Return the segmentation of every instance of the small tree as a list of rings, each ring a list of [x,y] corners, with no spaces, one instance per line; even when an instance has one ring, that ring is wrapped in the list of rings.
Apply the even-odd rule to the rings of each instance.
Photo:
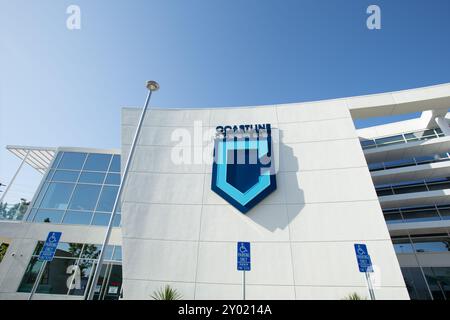
[[[168,285],[165,286],[155,291],[151,297],[155,300],[179,300],[183,297],[182,296],[176,289],[172,288]]]

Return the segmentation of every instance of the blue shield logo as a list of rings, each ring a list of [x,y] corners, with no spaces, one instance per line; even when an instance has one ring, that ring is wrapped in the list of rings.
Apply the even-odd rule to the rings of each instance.
[[[220,138],[215,140],[214,159],[212,173],[212,178],[211,189],[241,212],[246,213],[253,207],[276,189],[276,178],[273,169],[272,149],[270,131],[270,126],[266,137],[250,138]]]

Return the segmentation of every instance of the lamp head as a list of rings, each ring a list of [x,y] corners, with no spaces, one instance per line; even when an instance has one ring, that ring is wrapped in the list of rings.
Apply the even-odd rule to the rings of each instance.
[[[153,92],[153,91],[157,91],[158,90],[160,86],[159,85],[156,81],[147,81],[146,85],[147,89]]]

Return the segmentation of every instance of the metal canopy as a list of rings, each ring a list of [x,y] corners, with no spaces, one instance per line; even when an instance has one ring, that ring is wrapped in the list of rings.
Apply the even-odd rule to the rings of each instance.
[[[56,152],[56,148],[44,147],[38,147],[16,146],[6,146],[6,149],[11,152],[23,161],[42,174],[44,174],[51,163],[54,157]]]

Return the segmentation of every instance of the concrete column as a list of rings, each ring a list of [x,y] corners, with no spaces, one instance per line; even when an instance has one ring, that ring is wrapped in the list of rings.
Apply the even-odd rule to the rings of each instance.
[[[435,120],[439,127],[445,135],[446,136],[450,136],[450,127],[446,119],[442,116],[439,116],[435,118]]]

